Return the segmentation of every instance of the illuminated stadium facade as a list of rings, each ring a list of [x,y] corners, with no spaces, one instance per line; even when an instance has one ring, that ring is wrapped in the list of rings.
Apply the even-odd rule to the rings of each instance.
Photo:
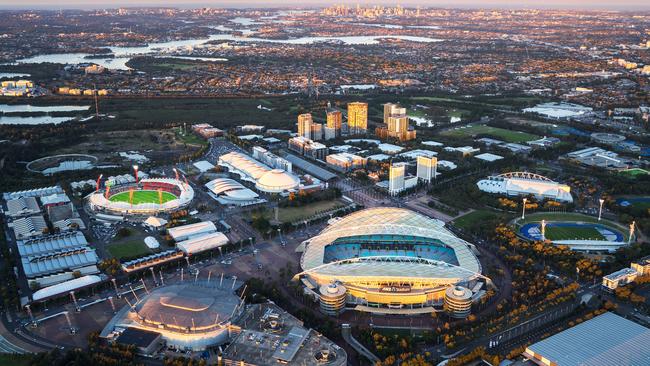
[[[233,334],[232,320],[240,316],[245,307],[243,300],[234,293],[231,284],[223,282],[223,286],[219,285],[218,281],[209,282],[203,281],[187,281],[178,284],[159,287],[151,290],[142,296],[131,299],[128,305],[121,309],[102,331],[101,336],[109,339],[117,337],[122,330],[130,328],[159,333],[167,345],[179,349],[190,349],[194,351],[200,351],[212,346],[220,345],[228,342]]]
[[[533,195],[539,199],[551,199],[564,202],[573,202],[569,186],[555,182],[548,178],[537,174],[526,172],[512,172],[489,177],[478,182],[477,185],[480,190],[489,193],[508,195],[508,196]]]
[[[123,215],[150,215],[178,210],[187,207],[194,198],[194,190],[189,184],[178,179],[166,178],[147,178],[135,183],[108,186],[103,190],[97,190],[86,197],[88,205],[93,212]]]
[[[299,279],[315,298],[328,300],[332,295],[319,293],[333,283],[341,285],[346,289],[346,308],[375,313],[392,314],[410,314],[427,313],[443,309],[446,288],[459,286],[471,289],[474,300],[479,298],[486,292],[480,289],[486,284],[491,285],[491,281],[481,274],[481,265],[471,249],[472,245],[457,237],[444,228],[444,223],[402,208],[372,208],[353,213],[330,225],[318,235],[304,242],[301,247],[304,251],[301,260],[302,272],[296,275],[294,279]]]

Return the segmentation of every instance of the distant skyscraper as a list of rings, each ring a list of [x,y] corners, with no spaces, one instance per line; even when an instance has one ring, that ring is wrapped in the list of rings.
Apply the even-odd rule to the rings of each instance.
[[[354,134],[364,133],[367,131],[368,111],[368,104],[360,102],[353,102],[348,104],[348,129],[349,133]]]
[[[304,137],[308,139],[311,139],[311,129],[312,131],[311,125],[313,124],[312,115],[309,113],[305,113],[307,114],[302,114],[298,116],[298,135]]]
[[[310,128],[310,135],[312,140],[317,141],[322,139],[323,137],[323,124],[317,123],[311,123]]]
[[[342,123],[342,115],[341,111],[332,109],[328,110],[326,115],[327,121],[326,125],[329,130],[333,130],[335,137],[339,137],[341,133]]]
[[[417,174],[418,180],[425,181],[428,183],[435,178],[437,171],[437,157],[431,157],[419,156],[417,159]]]
[[[388,183],[389,194],[394,195],[404,190],[405,186],[405,164],[392,164],[389,169],[389,185]]]

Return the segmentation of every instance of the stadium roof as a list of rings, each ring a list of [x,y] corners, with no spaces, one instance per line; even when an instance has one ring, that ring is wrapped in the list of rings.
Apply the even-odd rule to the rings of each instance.
[[[187,240],[177,243],[177,248],[189,255],[220,247],[228,243],[229,239],[221,232],[208,233],[210,234],[193,236],[193,237]]]
[[[650,365],[650,329],[612,313],[607,312],[543,340],[528,347],[524,354],[541,365],[540,359],[543,357],[551,363],[561,366],[601,366],[624,365]]]
[[[374,277],[388,276],[392,278],[414,277],[423,278],[448,278],[469,277],[480,275],[481,268],[480,264],[466,242],[445,229],[442,221],[426,217],[410,210],[398,208],[372,208],[353,213],[330,225],[319,234],[306,242],[307,246],[301,260],[301,265],[305,272],[316,272],[323,275],[340,276],[370,276]],[[459,265],[455,266],[443,262],[413,257],[383,256],[356,258],[324,264],[325,247],[339,238],[371,234],[417,236],[441,242],[453,250]]]

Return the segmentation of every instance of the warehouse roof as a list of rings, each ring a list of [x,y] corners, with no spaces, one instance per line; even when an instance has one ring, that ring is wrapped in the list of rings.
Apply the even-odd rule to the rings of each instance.
[[[527,357],[538,360],[543,357],[552,363],[563,366],[600,366],[623,365],[650,365],[650,329],[612,313],[607,312],[543,340],[528,347],[523,354]]]

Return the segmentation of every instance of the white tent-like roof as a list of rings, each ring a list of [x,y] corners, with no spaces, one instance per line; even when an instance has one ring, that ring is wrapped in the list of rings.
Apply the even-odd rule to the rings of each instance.
[[[149,236],[145,238],[144,241],[148,248],[153,249],[159,248],[160,246],[160,245],[157,239],[151,236]]]
[[[145,220],[145,224],[146,224],[152,227],[157,228],[161,227],[167,224],[167,220],[160,218],[152,216],[150,216]]]
[[[228,238],[221,232],[217,232],[193,237],[187,240],[177,243],[177,247],[186,254],[190,255],[208,250],[215,249],[224,245],[229,242]]]
[[[81,277],[77,278],[67,281],[48,287],[39,290],[33,293],[32,297],[33,301],[37,301],[45,299],[61,294],[66,294],[74,290],[94,284],[102,281],[101,277],[97,275],[88,275]]]

